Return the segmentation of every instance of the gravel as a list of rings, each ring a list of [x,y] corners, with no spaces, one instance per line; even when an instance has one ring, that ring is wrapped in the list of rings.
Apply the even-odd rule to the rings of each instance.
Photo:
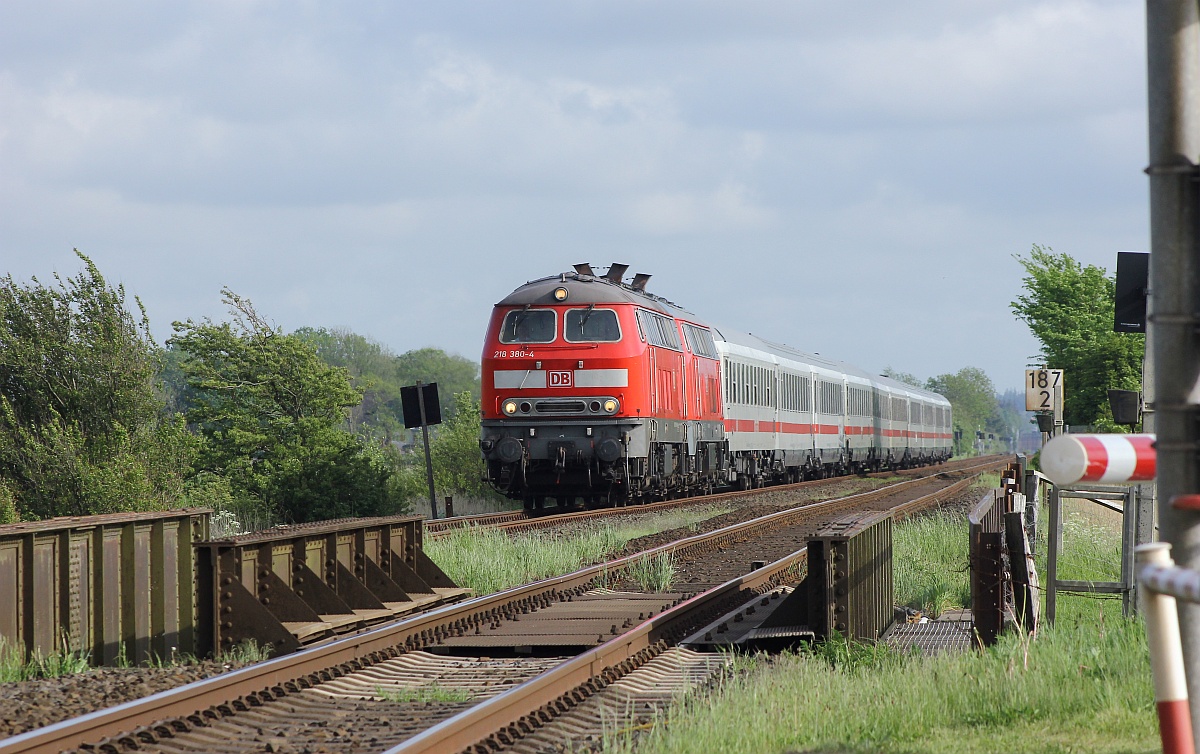
[[[212,660],[189,664],[156,668],[99,668],[86,672],[52,678],[0,684],[0,738],[8,737],[100,709],[107,708],[242,667],[242,663],[223,663]]]

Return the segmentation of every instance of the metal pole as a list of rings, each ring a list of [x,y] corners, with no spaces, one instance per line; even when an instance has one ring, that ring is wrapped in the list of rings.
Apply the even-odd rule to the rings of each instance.
[[[1196,407],[1188,404],[1188,396],[1200,371],[1200,355],[1196,344],[1197,280],[1197,206],[1196,161],[1200,153],[1200,19],[1196,0],[1147,0],[1148,103],[1149,107],[1149,173],[1151,235],[1150,286],[1153,291],[1154,398],[1157,441],[1160,530],[1181,565],[1194,569],[1200,568],[1200,512],[1174,510],[1169,503],[1176,495],[1200,492],[1197,445]],[[1200,608],[1190,604],[1179,608],[1185,668],[1192,700],[1200,699]],[[1193,720],[1198,711],[1193,700]]]
[[[1060,384],[1054,387],[1053,396],[1053,415],[1054,421],[1052,437],[1056,437],[1065,433],[1064,409],[1064,396],[1063,386],[1060,381]]]
[[[1125,488],[1122,510],[1122,538],[1121,561],[1122,608],[1124,617],[1128,617],[1136,611],[1137,588],[1134,559],[1134,550],[1137,545],[1138,508],[1136,503],[1137,493],[1136,485]]]
[[[422,381],[417,381],[416,386],[420,414],[422,433],[425,451],[426,468],[432,519],[437,519],[438,517],[429,439],[423,393],[423,385]]]
[[[1061,495],[1057,485],[1052,485],[1048,496],[1049,518],[1049,530],[1047,538],[1048,551],[1047,556],[1046,609],[1046,622],[1050,625],[1054,624],[1056,616],[1057,584],[1057,560],[1062,543],[1061,506]]]

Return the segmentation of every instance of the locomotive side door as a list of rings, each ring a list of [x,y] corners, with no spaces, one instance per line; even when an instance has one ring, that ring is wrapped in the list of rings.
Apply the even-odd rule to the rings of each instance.
[[[687,354],[685,361],[688,367],[683,382],[691,384],[693,399],[690,404],[685,401],[685,409],[684,418],[687,428],[686,438],[688,455],[693,457],[696,455],[699,430],[699,420],[702,416],[702,408],[703,392],[701,388],[701,380],[699,358],[693,354]]]
[[[649,385],[651,413],[656,416],[661,413],[659,399],[659,375],[657,365],[657,348],[648,345],[647,349],[649,353],[650,378],[648,381]]]
[[[689,355],[685,350],[681,350],[678,361],[679,367],[679,408],[680,418],[686,422],[689,417],[690,412],[687,398],[688,396],[688,379]],[[686,349],[686,346],[681,346],[682,349]]]

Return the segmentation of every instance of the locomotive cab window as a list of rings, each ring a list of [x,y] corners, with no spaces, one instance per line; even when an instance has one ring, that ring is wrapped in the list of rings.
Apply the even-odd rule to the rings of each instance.
[[[621,333],[616,312],[608,309],[573,309],[566,312],[564,327],[564,337],[569,342],[613,342],[621,340]]]
[[[553,310],[541,309],[537,310],[524,309],[509,311],[503,322],[500,335],[500,343],[549,343],[554,341],[556,337],[557,319]]]

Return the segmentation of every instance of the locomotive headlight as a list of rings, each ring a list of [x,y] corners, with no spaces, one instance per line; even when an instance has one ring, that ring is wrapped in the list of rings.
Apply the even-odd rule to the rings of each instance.
[[[516,413],[518,407],[515,401],[509,400],[511,401],[506,401],[503,405],[503,409],[504,413],[508,415],[512,415]]]
[[[619,405],[618,401],[610,398],[605,400],[603,404],[603,408],[605,412],[611,414],[615,413],[618,409]]]
[[[554,299],[558,302],[562,302],[567,300],[568,296],[568,290],[564,287],[558,287],[553,291],[553,295]]]

